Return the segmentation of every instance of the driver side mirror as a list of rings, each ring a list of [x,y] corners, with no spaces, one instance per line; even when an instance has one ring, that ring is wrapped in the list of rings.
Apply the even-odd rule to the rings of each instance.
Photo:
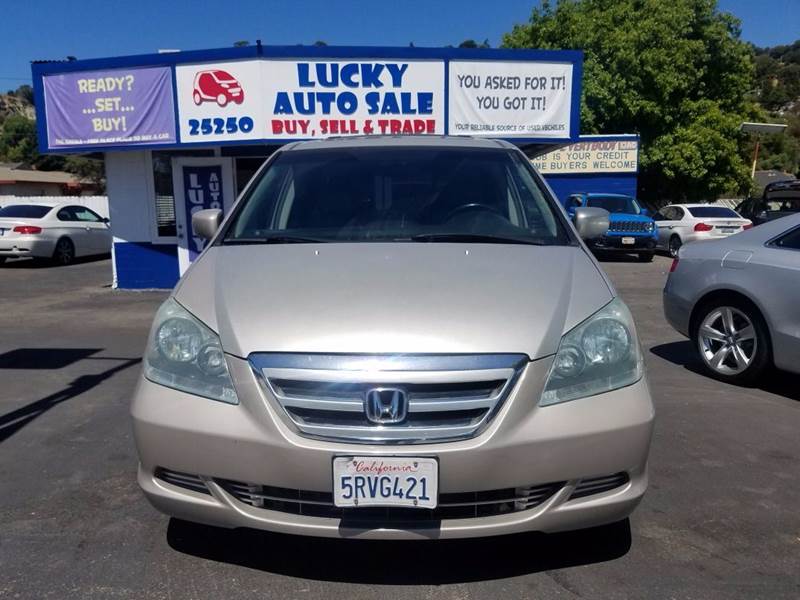
[[[580,207],[575,209],[575,214],[573,220],[576,229],[580,237],[585,240],[592,240],[597,239],[605,235],[609,227],[609,212],[604,209],[595,207]]]
[[[206,240],[210,240],[217,232],[222,221],[222,211],[219,209],[203,209],[192,214],[192,228],[195,234]]]

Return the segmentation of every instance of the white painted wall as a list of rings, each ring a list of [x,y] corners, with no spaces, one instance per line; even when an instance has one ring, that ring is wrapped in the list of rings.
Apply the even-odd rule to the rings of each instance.
[[[115,152],[105,153],[105,162],[107,194],[111,200],[109,204],[111,224],[115,242],[129,241],[134,242],[151,242],[153,218],[151,196],[148,184],[151,177],[149,155],[142,150],[132,152]]]
[[[0,195],[0,207],[12,204],[29,204],[43,201],[48,203],[61,202],[84,206],[94,211],[103,217],[110,217],[109,210],[108,196],[26,196]]]

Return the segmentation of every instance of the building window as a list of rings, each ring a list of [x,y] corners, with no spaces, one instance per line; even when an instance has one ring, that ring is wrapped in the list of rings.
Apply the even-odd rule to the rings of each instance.
[[[157,236],[161,238],[176,237],[175,204],[173,182],[173,174],[171,161],[172,157],[186,157],[191,156],[208,157],[214,155],[213,150],[184,151],[152,151],[152,161],[154,188],[154,208]]]

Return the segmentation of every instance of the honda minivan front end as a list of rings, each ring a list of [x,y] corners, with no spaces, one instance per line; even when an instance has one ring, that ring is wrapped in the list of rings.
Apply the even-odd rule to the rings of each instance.
[[[647,460],[654,415],[632,316],[520,150],[502,142],[432,138],[345,139],[292,145],[274,154],[218,229],[220,214],[205,210],[194,219],[197,232],[216,235],[156,314],[132,408],[141,487],[152,504],[170,516],[224,527],[248,527],[313,536],[383,538],[449,538],[577,529],[623,520],[635,509],[647,487]],[[579,228],[598,216],[594,209],[581,209]]]

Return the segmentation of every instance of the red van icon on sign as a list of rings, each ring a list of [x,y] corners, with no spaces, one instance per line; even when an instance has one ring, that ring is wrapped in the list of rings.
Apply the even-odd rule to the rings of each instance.
[[[193,101],[197,105],[208,101],[217,103],[221,107],[225,107],[230,101],[240,105],[244,98],[244,93],[241,85],[235,77],[223,70],[208,70],[197,72],[194,79]]]

